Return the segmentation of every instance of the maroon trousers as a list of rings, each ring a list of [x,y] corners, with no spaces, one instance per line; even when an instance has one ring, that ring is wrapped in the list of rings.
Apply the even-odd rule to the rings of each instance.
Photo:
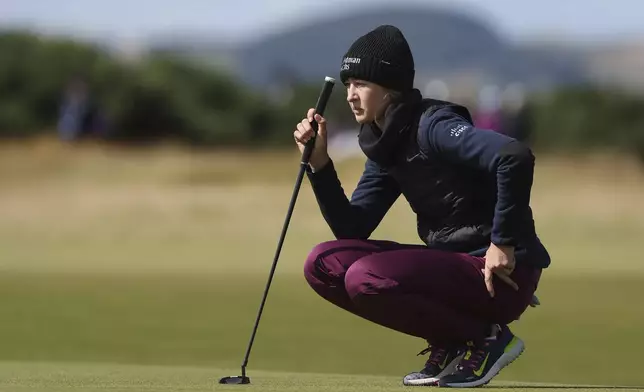
[[[529,305],[541,274],[542,270],[518,265],[510,277],[520,286],[517,292],[494,275],[495,298],[491,298],[484,283],[484,258],[462,254],[433,250],[421,245],[409,245],[388,241],[366,240],[336,240],[318,244],[308,255],[304,269],[305,278],[313,289],[322,297],[334,304],[356,315],[388,328],[410,335],[423,338],[435,344],[452,345],[483,338],[492,323],[507,324],[517,319]]]

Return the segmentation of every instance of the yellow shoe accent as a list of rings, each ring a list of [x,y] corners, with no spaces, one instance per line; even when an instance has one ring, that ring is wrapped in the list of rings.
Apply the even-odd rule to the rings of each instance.
[[[504,352],[505,353],[506,353],[516,345],[518,341],[518,338],[515,336],[514,336],[509,344],[505,347]]]
[[[472,372],[478,377],[481,377],[486,365],[489,358],[489,353],[488,353],[485,358],[479,369],[478,369]]]
[[[442,363],[438,365],[441,370],[444,370],[446,366],[447,362],[447,361],[449,354],[447,354],[444,359]]]

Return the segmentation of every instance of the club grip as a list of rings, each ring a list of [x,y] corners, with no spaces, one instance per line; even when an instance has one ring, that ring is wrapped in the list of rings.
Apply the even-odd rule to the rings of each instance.
[[[321,92],[318,98],[315,109],[315,113],[323,116],[327,104],[332,92],[333,88],[335,84],[335,79],[327,76]],[[310,158],[313,151],[318,130],[318,122],[314,120],[310,123],[314,131],[314,136],[306,143],[305,148],[302,155],[301,163],[305,165],[309,163]]]

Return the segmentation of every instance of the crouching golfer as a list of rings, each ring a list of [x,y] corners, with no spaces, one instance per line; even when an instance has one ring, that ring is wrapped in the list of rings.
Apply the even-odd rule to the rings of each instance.
[[[474,387],[488,383],[499,371],[517,358],[524,349],[524,343],[507,328],[529,307],[542,272],[550,263],[549,255],[537,236],[529,202],[533,177],[534,158],[527,146],[494,130],[476,129],[466,108],[452,103],[423,98],[418,90],[413,88],[414,63],[411,51],[402,33],[394,26],[380,26],[355,41],[342,59],[340,76],[347,89],[347,100],[357,122],[361,124],[359,144],[367,159],[363,173],[350,200],[345,195],[332,161],[327,153],[325,120],[311,109],[295,130],[294,137],[301,152],[313,134],[310,124],[314,117],[320,126],[307,174],[323,215],[336,239],[318,244],[307,257],[304,270],[308,283],[321,297],[354,314],[388,328],[426,340],[429,345],[421,354],[429,354],[424,369],[404,376],[404,385],[435,385],[451,387]],[[417,231],[424,244],[402,244],[391,241],[368,239],[400,195],[404,196],[417,217]]]

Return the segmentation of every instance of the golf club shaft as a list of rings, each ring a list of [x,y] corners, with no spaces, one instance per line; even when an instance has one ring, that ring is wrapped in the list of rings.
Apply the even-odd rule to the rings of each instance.
[[[274,274],[282,247],[287,231],[301,185],[306,168],[305,164],[302,163],[297,177],[296,184],[291,197],[287,214],[279,240],[277,248],[270,271],[269,276],[263,295],[259,310],[255,322],[242,367],[242,376],[245,376],[245,369],[248,363],[250,353],[256,334],[259,323],[267,297],[268,293]]]
[[[248,364],[249,358],[264,307],[277,264],[296,202],[306,169],[314,147],[315,138],[312,138],[306,145],[302,157],[299,171],[289,205],[288,209],[272,264],[259,309],[241,368],[242,377],[246,377],[246,367]],[[325,109],[335,82],[334,78],[326,77],[324,86],[316,104],[315,112],[321,115],[323,115]],[[317,137],[318,126],[317,122],[313,120],[312,125]]]

